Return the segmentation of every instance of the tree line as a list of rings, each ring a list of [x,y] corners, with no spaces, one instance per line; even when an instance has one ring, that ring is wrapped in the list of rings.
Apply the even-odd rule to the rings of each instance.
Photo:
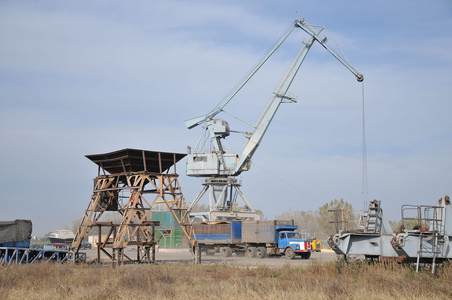
[[[340,197],[340,199],[335,199],[319,207],[318,210],[312,211],[299,211],[290,209],[276,216],[275,219],[293,219],[296,226],[298,226],[298,230],[307,232],[312,237],[323,240],[336,233],[340,229],[344,229],[345,225],[349,229],[356,228],[358,219],[357,212],[353,211],[352,205]]]

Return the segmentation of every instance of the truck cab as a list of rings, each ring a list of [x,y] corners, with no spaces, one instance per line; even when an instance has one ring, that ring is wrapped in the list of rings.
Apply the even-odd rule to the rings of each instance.
[[[279,231],[277,240],[278,246],[282,254],[283,252],[287,258],[292,259],[297,255],[301,255],[301,258],[306,259],[310,258],[312,250],[311,241],[307,239],[302,238],[302,236],[299,232],[293,231]]]

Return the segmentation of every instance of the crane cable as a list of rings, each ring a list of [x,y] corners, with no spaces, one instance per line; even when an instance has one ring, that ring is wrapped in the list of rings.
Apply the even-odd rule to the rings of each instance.
[[[323,26],[324,29],[326,30],[336,46],[339,50],[343,56],[343,57],[347,62],[350,66],[351,64],[347,57],[340,47],[339,45],[334,38],[334,37],[331,33],[326,27],[327,26]]]
[[[368,204],[368,187],[367,166],[367,151],[366,140],[365,115],[365,111],[364,82],[362,82],[362,134],[363,132],[362,140],[363,138],[362,159],[363,159],[362,164],[363,169],[362,172],[362,197],[364,208],[362,209],[367,210]]]
[[[241,85],[245,78],[247,78],[259,64],[275,47],[281,39],[291,31],[294,29],[294,24],[291,24],[281,36],[278,40],[278,41],[273,44],[261,57],[256,64],[253,65],[248,71],[234,86],[224,98],[218,102],[218,104],[214,107],[220,107],[223,102],[232,94],[233,94],[236,89]],[[236,94],[240,91],[241,87],[239,90],[235,92]],[[220,111],[224,111],[222,107]],[[256,71],[260,69],[260,66]],[[247,80],[247,81],[251,79],[251,77]],[[232,100],[232,96],[230,100]]]

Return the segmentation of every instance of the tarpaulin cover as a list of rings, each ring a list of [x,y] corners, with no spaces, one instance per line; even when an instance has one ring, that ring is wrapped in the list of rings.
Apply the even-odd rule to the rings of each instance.
[[[31,220],[17,220],[13,221],[0,221],[0,243],[17,242],[21,242],[31,238],[32,230],[32,224]]]

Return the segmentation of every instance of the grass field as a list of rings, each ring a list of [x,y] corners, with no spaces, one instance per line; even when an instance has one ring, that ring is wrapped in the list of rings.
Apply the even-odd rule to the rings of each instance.
[[[450,264],[438,268],[435,276],[427,272],[415,273],[413,269],[394,264],[385,265],[379,264],[370,265],[356,262],[347,265],[337,262],[323,264],[313,264],[306,267],[295,267],[285,266],[276,268],[264,267],[240,267],[227,264],[194,265],[190,264],[126,265],[113,269],[109,266],[57,264],[12,265],[0,267],[0,299],[230,299],[387,299],[452,299],[452,268]]]

